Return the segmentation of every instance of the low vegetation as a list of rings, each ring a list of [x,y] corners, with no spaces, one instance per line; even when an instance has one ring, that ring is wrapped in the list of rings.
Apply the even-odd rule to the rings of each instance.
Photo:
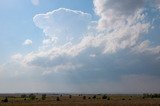
[[[160,99],[158,94],[152,94],[134,95],[119,95],[99,94],[95,95],[89,94],[51,94],[35,94],[31,93],[33,94],[17,94],[7,95],[9,94],[4,95],[0,94],[0,98],[1,102],[0,101],[0,106],[160,106]]]
[[[143,94],[143,98],[160,98],[160,94]]]

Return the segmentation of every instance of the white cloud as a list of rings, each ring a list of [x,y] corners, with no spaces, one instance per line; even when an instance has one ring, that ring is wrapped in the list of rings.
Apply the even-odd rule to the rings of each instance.
[[[26,39],[23,44],[24,45],[32,45],[33,41],[32,43],[32,40],[28,39]]]
[[[77,69],[82,67],[82,65],[78,64],[68,63],[64,63],[66,64],[61,64],[56,66],[49,70],[47,70],[42,73],[43,75],[50,74],[54,72],[65,71],[69,71],[70,69],[70,71],[74,70],[78,70]]]
[[[45,35],[44,44],[46,45],[50,44],[49,45],[53,44],[54,46],[57,42],[57,44],[63,44],[69,41],[75,42],[79,39],[86,33],[88,25],[90,24],[91,20],[91,16],[90,14],[75,10],[73,10],[62,8],[58,8],[60,9],[54,10],[45,14],[38,14],[34,16],[33,20],[37,27],[41,28],[43,31]]]
[[[31,0],[31,3],[36,6],[39,5],[40,1],[38,0]]]
[[[146,53],[155,54],[159,54],[160,52],[160,46],[159,45],[157,46],[152,47],[154,46],[152,46],[150,41],[148,40],[146,40],[142,42],[138,45],[134,47],[136,48],[133,48],[133,51],[136,53]]]
[[[93,58],[97,56],[94,54],[90,54],[90,58],[91,57]]]
[[[12,56],[11,55],[11,59],[18,61],[22,60],[23,58],[22,54],[18,53],[19,54],[16,54]]]
[[[64,40],[64,38],[67,37],[66,32],[65,34],[66,29],[69,29],[68,35],[72,36],[72,38],[74,38],[74,41],[65,42],[56,46],[54,45],[53,47],[45,49],[30,53],[24,57],[23,62],[29,65],[44,67],[50,67],[54,68],[58,66],[59,65],[64,65],[67,63],[74,63],[77,57],[78,58],[86,58],[86,59],[92,56],[93,57],[94,56],[90,54],[98,55],[96,54],[101,55],[101,54],[106,55],[110,54],[115,53],[120,50],[128,49],[135,46],[139,40],[140,37],[145,33],[147,33],[150,27],[150,24],[148,23],[143,22],[145,16],[142,11],[138,11],[133,14],[132,17],[128,17],[128,23],[122,24],[123,27],[117,27],[113,26],[114,30],[110,32],[100,32],[96,31],[97,35],[94,36],[89,34],[88,36],[83,36],[84,32],[87,32],[87,27],[92,23],[91,18],[89,14],[78,11],[61,8],[50,12],[49,12],[45,14],[40,14],[36,15],[33,19],[36,25],[37,26],[42,29],[45,34],[46,38],[42,41],[45,46],[49,44],[49,45],[54,44],[59,40],[65,41]],[[76,62],[76,64],[80,64],[82,63]],[[127,19],[123,19],[124,21]]]
[[[142,7],[144,3],[144,0],[100,0],[102,1],[98,0],[94,0],[94,2],[95,10],[96,14],[100,16],[100,18],[98,22],[98,29],[101,30],[106,30],[104,29],[111,30],[116,30],[113,28],[122,27],[127,23],[130,23],[131,20],[134,15],[137,14],[137,13]],[[140,14],[139,12],[138,14]]]

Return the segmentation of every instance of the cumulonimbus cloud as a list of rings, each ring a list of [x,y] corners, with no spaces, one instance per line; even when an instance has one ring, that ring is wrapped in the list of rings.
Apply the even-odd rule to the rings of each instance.
[[[67,9],[63,8],[59,8],[59,9],[48,12],[44,14],[38,14],[34,16],[33,20],[36,26],[42,29],[45,35],[45,39],[43,41],[44,44],[48,45],[59,44],[63,44],[70,41],[74,41],[75,42],[85,34],[86,34],[87,30],[87,28],[90,22],[91,22],[91,18],[92,18],[90,14],[75,10]]]

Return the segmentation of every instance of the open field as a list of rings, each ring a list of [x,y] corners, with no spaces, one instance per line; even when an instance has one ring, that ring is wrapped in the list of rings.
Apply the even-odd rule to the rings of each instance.
[[[143,96],[141,95],[109,95],[105,96],[108,98],[101,98],[105,95],[101,94],[94,95],[92,94],[71,94],[73,95],[67,94],[47,94],[45,100],[42,100],[42,94],[33,94],[37,96],[36,97],[33,101],[29,98],[28,97],[24,98],[21,97],[22,94],[1,94],[0,97],[1,103],[0,101],[0,106],[160,106],[160,98],[143,98]],[[2,100],[6,99],[4,98],[7,97],[8,101],[9,102],[3,102]],[[30,94],[25,94],[28,95]],[[57,99],[58,97],[58,101]]]

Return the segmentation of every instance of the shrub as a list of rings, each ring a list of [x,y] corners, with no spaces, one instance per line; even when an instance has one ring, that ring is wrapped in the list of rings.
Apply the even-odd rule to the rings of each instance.
[[[21,97],[22,98],[26,98],[28,96],[26,94],[22,94]]]
[[[160,94],[143,94],[143,98],[160,98]]]
[[[8,102],[8,98],[7,97],[3,100],[1,101],[3,102]]]
[[[96,95],[95,95],[91,98],[96,99]]]
[[[31,100],[35,100],[36,99],[36,95],[32,94],[30,94],[29,97]]]
[[[104,95],[103,94],[102,99],[107,99],[107,97],[108,96]]]
[[[46,94],[42,94],[42,100],[45,100],[46,98]]]
[[[86,96],[83,96],[84,101],[86,98]]]
[[[56,100],[59,101],[60,101],[59,97],[57,97]]]

